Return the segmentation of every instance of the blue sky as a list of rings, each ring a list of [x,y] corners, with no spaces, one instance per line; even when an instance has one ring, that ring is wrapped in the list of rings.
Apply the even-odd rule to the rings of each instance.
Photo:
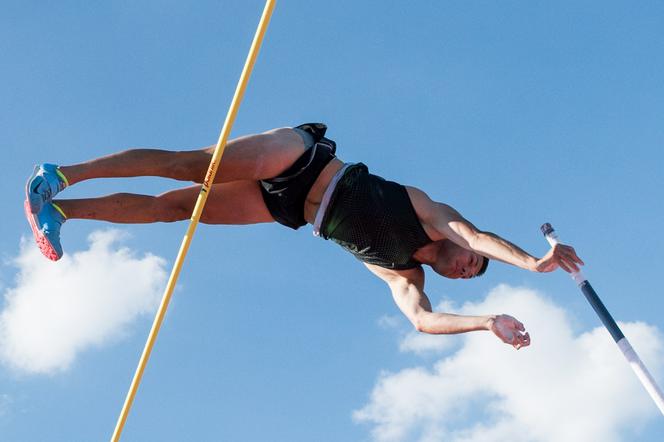
[[[664,379],[662,292],[656,281],[662,261],[664,133],[664,5],[660,2],[504,2],[327,2],[279,1],[232,134],[236,136],[311,121],[326,121],[343,160],[365,162],[375,174],[424,189],[435,199],[451,204],[480,228],[501,234],[539,257],[548,250],[538,226],[549,220],[587,263],[587,275],[606,304],[663,383]],[[561,380],[558,400],[589,404],[586,410],[558,410],[552,418],[566,421],[568,428],[614,440],[656,441],[664,423],[632,376],[589,306],[566,274],[537,275],[500,264],[492,265],[484,278],[455,282],[428,275],[427,291],[434,305],[460,311],[500,308],[519,317],[532,331],[533,347],[514,353],[487,334],[419,341],[399,314],[386,287],[340,248],[312,236],[309,226],[294,232],[275,224],[246,227],[199,226],[122,440],[278,441],[401,440],[491,440],[521,427],[523,440],[549,440],[538,432],[547,422],[536,416],[513,418],[522,397],[529,411],[547,408],[541,394],[552,364],[580,369]],[[35,162],[69,164],[130,147],[197,148],[216,141],[264,3],[254,0],[203,2],[148,1],[86,2],[4,2],[0,23],[0,48],[4,61],[0,76],[0,144],[3,154],[0,289],[3,293],[3,328],[13,312],[10,299],[29,299],[23,318],[28,326],[48,323],[57,315],[30,316],[44,306],[43,288],[53,279],[58,292],[51,308],[67,319],[69,333],[54,340],[75,351],[54,368],[35,373],[8,357],[6,335],[0,372],[0,433],[10,441],[108,440],[151,324],[153,308],[186,229],[186,223],[120,226],[122,233],[107,231],[112,225],[74,220],[64,226],[62,241],[71,263],[62,267],[34,256],[28,226],[22,214],[23,186]],[[158,178],[90,181],[66,190],[69,198],[123,191],[157,193],[183,185]],[[426,395],[458,402],[450,411],[446,400],[425,416],[408,418],[407,397],[415,409],[426,404]],[[480,387],[453,393],[440,386],[456,377],[454,367],[467,367],[469,382]],[[527,374],[533,390],[504,386],[499,375],[508,367]],[[477,351],[497,352],[486,377],[470,374],[482,357]],[[606,423],[601,431],[573,426],[580,412]],[[498,407],[486,407],[482,397],[497,401]],[[85,293],[99,301],[85,304]],[[110,313],[98,317],[100,304]],[[47,341],[36,336],[35,349]]]

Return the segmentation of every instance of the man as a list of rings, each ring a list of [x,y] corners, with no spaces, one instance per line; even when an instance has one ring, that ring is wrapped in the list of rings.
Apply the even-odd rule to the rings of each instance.
[[[336,242],[363,262],[369,270],[388,284],[397,305],[418,331],[434,334],[450,334],[489,329],[504,342],[518,349],[530,344],[530,337],[520,322],[508,315],[465,316],[433,312],[424,290],[424,263],[437,273],[448,278],[471,278],[483,274],[491,258],[535,272],[550,272],[559,267],[568,272],[575,271],[583,264],[572,247],[561,245],[554,247],[541,260],[533,257],[515,245],[492,233],[480,231],[450,206],[433,201],[420,189],[391,182],[371,174],[363,163],[345,164],[335,156],[336,144],[324,136],[327,128],[324,124],[314,123],[291,128],[282,128],[229,141],[201,220],[210,224],[250,224],[276,221],[295,230],[308,223],[314,225],[314,234]],[[189,218],[200,190],[199,184],[155,196],[121,193],[93,199],[53,200],[54,196],[67,187],[88,179],[108,177],[156,176],[201,183],[208,168],[214,147],[192,151],[169,151],[150,149],[133,149],[71,166],[37,165],[26,186],[26,214],[39,247],[48,258],[55,260],[61,258],[60,228],[67,219],[90,219],[121,223],[172,222]]]

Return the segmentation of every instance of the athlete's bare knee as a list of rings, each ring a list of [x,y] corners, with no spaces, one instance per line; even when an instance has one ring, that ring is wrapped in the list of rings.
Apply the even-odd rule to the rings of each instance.
[[[157,221],[162,222],[172,222],[184,220],[190,217],[193,210],[193,203],[174,196],[172,192],[168,192],[154,197],[153,202],[153,210]]]
[[[271,149],[290,149],[302,147],[304,146],[301,136],[292,128],[288,127],[279,128],[273,129],[262,134],[266,137],[266,142]]]

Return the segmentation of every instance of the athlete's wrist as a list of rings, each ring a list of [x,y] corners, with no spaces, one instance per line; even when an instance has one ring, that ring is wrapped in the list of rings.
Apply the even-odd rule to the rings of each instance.
[[[495,322],[497,315],[488,315],[483,317],[483,328],[488,331],[492,331],[493,330],[493,326]]]
[[[539,260],[538,258],[532,256],[528,256],[526,260],[525,267],[525,269],[534,272],[538,272]]]

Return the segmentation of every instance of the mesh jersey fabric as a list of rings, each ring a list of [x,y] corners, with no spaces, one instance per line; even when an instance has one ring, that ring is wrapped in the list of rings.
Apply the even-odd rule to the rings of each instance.
[[[369,173],[366,165],[359,163],[349,167],[335,189],[321,226],[321,236],[338,244],[363,262],[397,270],[409,269],[421,265],[411,257],[416,250],[432,241],[425,232],[421,224],[404,186]]]

